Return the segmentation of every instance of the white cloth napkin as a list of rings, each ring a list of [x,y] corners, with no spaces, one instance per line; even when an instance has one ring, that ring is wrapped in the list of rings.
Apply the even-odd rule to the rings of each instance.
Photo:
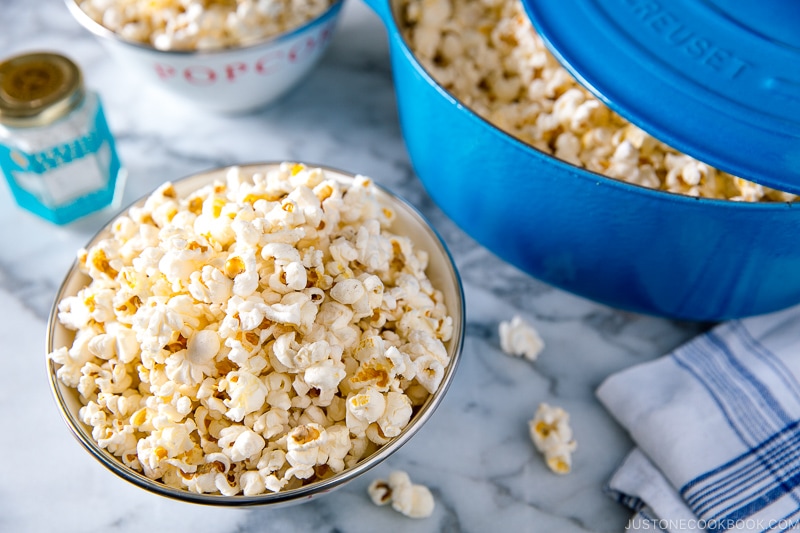
[[[628,526],[628,531],[788,531],[800,521],[800,306],[776,313],[727,322],[696,338],[662,358],[621,371],[607,378],[597,391],[598,398],[630,434],[637,446],[614,474],[607,487],[613,496],[636,511]]]

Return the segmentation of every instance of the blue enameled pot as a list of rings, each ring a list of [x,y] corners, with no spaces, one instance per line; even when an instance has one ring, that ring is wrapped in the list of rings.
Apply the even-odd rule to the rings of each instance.
[[[387,27],[402,132],[415,170],[434,201],[467,233],[498,256],[535,277],[563,289],[618,308],[679,319],[713,321],[770,312],[800,302],[800,247],[795,241],[800,235],[800,205],[781,203],[747,203],[696,198],[657,191],[611,179],[568,164],[519,141],[479,117],[439,85],[417,61],[401,33],[388,0],[366,0]]]

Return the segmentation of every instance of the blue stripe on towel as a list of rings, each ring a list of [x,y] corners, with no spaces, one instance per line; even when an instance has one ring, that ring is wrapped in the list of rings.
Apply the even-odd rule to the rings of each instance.
[[[800,484],[800,471],[796,467],[792,471],[783,473],[771,472],[773,483],[745,494],[739,500],[716,512],[710,519],[731,518],[745,518],[769,505],[783,495],[790,494],[797,503],[797,496],[791,492]],[[723,499],[720,503],[728,501],[732,498],[730,496]],[[742,513],[742,509],[756,509],[753,511],[749,511]],[[745,491],[739,491],[740,495]]]
[[[642,508],[637,512],[637,516],[639,520],[644,522],[648,522],[646,529],[651,529],[655,531],[659,531],[664,533],[668,533],[668,531],[662,528],[661,525],[664,521],[660,520],[649,513],[647,508]]]
[[[786,387],[785,391],[790,391],[795,400],[800,404],[800,384],[794,377],[792,372],[783,362],[780,358],[775,356],[755,338],[751,334],[739,321],[733,321],[730,326],[738,336],[742,342],[749,349],[750,353],[762,361],[773,371],[773,375],[777,377]]]
[[[748,393],[741,379],[731,377],[729,372],[725,367],[718,350],[706,338],[674,353],[673,357],[676,363],[691,373],[707,390],[719,407],[727,423],[745,444],[750,447],[767,438],[775,431],[773,425],[765,422],[764,418],[748,399]],[[707,347],[700,346],[708,343]]]
[[[748,450],[735,458],[691,480],[681,488],[680,493],[695,514],[720,528],[711,531],[724,531],[725,525],[750,517],[785,497],[793,498],[795,511],[786,516],[796,524],[800,501],[795,491],[800,484],[800,421],[793,419],[781,403],[781,398],[800,401],[800,384],[777,357],[755,340],[741,323],[733,322],[726,327],[698,339],[673,354],[673,361],[692,375],[708,392],[720,409],[727,423]],[[719,334],[732,336],[748,349],[751,361],[741,358]],[[774,385],[770,388],[758,376],[763,376]],[[756,370],[751,366],[753,362],[761,366]]]
[[[639,511],[645,506],[645,502],[638,497],[630,495],[611,489],[607,489],[606,492],[612,495],[615,500],[619,503],[629,508],[634,511]]]
[[[731,367],[735,369],[740,377],[744,379],[746,383],[753,387],[757,393],[756,400],[763,400],[781,422],[781,426],[787,423],[791,422],[791,418],[783,408],[773,394],[770,387],[761,382],[755,374],[750,371],[745,364],[741,361],[721,338],[715,334],[711,333],[708,338],[722,351]]]
[[[800,468],[800,430],[798,422],[794,422],[768,440],[726,464],[706,474],[704,478],[721,473],[725,475],[716,479],[697,490],[689,492],[692,487],[685,485],[681,492],[688,505],[695,507],[701,513],[709,505],[718,505],[719,501],[713,499],[718,497],[720,492],[727,492],[726,500],[741,494],[749,488],[774,476],[762,468],[764,461],[780,469],[790,467],[786,474],[792,474]],[[703,481],[697,478],[692,483]]]

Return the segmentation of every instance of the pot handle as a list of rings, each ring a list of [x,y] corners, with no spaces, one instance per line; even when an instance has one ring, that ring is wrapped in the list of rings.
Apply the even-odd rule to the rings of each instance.
[[[390,0],[364,0],[367,5],[380,17],[387,29],[389,29],[393,23],[393,19],[390,6]]]

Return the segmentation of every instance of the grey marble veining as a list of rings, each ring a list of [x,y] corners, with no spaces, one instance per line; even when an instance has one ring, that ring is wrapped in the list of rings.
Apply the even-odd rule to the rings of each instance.
[[[594,389],[611,372],[663,354],[697,332],[700,327],[616,311],[543,285],[496,258],[459,230],[433,204],[413,174],[398,126],[385,33],[378,19],[358,0],[349,0],[330,50],[307,81],[275,105],[256,113],[232,117],[209,115],[165,98],[141,84],[77,25],[59,0],[0,0],[0,56],[36,49],[56,49],[70,54],[83,68],[88,85],[99,91],[123,161],[130,173],[122,204],[130,203],[164,181],[221,165],[266,160],[306,160],[368,175],[416,204],[444,237],[460,269],[467,297],[467,334],[463,361],[451,390],[432,419],[407,446],[362,479],[311,503],[279,510],[222,510],[173,502],[145,493],[110,474],[79,447],[60,419],[47,385],[43,354],[46,320],[56,292],[77,251],[114,213],[101,213],[61,229],[16,208],[5,185],[0,187],[0,326],[6,382],[0,389],[0,414],[6,430],[0,444],[4,465],[0,495],[0,532],[89,532],[130,533],[146,531],[244,533],[275,531],[372,532],[376,531],[455,532],[513,531],[616,532],[623,530],[628,513],[602,493],[603,484],[632,444],[594,398]],[[527,421],[542,400],[568,409],[579,446],[571,475],[560,477],[549,472],[527,436]],[[406,469],[414,480],[430,486],[438,503],[433,517],[415,521],[371,504],[364,492],[369,481],[396,468]],[[509,357],[500,352],[497,325],[518,312],[537,327],[548,346],[535,364]]]

